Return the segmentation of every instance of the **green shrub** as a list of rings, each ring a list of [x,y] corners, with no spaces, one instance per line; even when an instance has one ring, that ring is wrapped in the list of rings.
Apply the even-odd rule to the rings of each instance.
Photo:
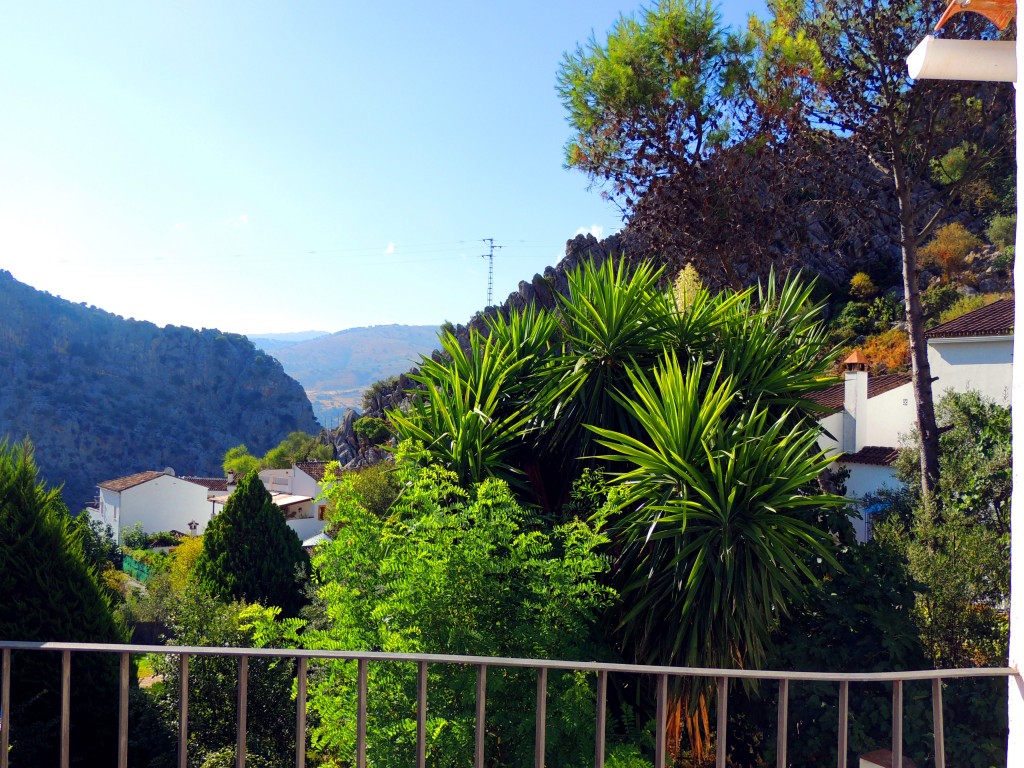
[[[382,419],[375,417],[362,417],[355,422],[353,426],[354,433],[374,445],[384,442],[391,437],[392,433],[386,422]]]
[[[871,333],[874,329],[874,321],[869,317],[870,307],[867,303],[851,301],[847,303],[836,317],[834,324],[838,329],[849,329],[855,335],[865,335]]]
[[[891,294],[886,294],[875,299],[869,308],[868,315],[875,323],[886,327],[905,318],[904,306],[902,301],[897,297]]]
[[[1004,249],[1015,245],[1016,235],[1016,214],[1007,215],[999,214],[992,219],[986,231],[986,236],[992,244]]]
[[[938,325],[938,319],[940,315],[954,305],[960,298],[960,292],[952,285],[937,285],[924,290],[921,294],[921,298],[924,312],[930,326]]]

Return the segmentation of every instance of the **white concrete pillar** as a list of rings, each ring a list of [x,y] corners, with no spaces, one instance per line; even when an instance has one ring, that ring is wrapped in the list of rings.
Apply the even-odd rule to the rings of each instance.
[[[1012,412],[1012,469],[1013,491],[1011,506],[1011,544],[1009,665],[1019,669],[1024,661],[1024,333],[1015,329],[1013,345],[1014,349],[1014,362],[1012,374],[1012,401],[1018,405]],[[1009,711],[1008,766],[1021,765],[1024,754],[1024,690],[1019,677],[1010,677],[1008,689]],[[1024,181],[1022,171],[1024,156],[1024,133],[1021,129],[1021,116],[1024,111],[1024,98],[1020,89],[1015,83],[1017,124],[1016,143],[1017,190],[1017,213],[1016,254],[1024,254],[1024,212],[1021,207],[1024,196]],[[1024,318],[1024,263],[1018,268],[1015,263],[1014,277],[1015,299],[1015,319]],[[1017,34],[1017,58],[1024,62],[1024,40]],[[1018,19],[1023,1],[1018,0]]]

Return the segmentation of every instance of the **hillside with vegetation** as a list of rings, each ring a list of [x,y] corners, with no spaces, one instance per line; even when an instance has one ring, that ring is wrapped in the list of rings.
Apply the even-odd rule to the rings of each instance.
[[[252,340],[280,362],[286,373],[302,384],[313,406],[314,412],[320,423],[327,426],[341,418],[347,409],[361,407],[361,394],[375,381],[404,372],[422,355],[427,354],[437,346],[438,327],[393,325],[354,328],[288,343],[279,338],[270,339],[271,345],[262,338]]]
[[[74,511],[92,500],[97,482],[141,471],[172,467],[181,474],[218,475],[225,450],[242,443],[262,454],[294,430],[316,433],[320,430],[301,385],[285,374],[277,360],[257,350],[245,337],[209,329],[197,330],[125,319],[90,306],[68,302],[20,283],[9,273],[0,270],[0,438],[15,441],[28,437],[33,443],[41,475],[52,485],[64,485],[64,499]]]

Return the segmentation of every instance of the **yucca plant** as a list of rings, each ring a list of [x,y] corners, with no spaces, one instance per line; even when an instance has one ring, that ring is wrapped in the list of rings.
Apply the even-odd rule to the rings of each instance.
[[[675,353],[666,353],[650,381],[645,376],[631,375],[631,394],[617,397],[643,431],[637,436],[590,425],[599,443],[609,451],[600,458],[628,466],[616,478],[622,489],[617,500],[620,510],[613,536],[621,547],[615,569],[627,606],[620,625],[625,648],[636,661],[657,664],[720,667],[758,667],[765,658],[770,633],[790,605],[801,600],[805,584],[814,580],[807,558],[819,557],[834,564],[831,537],[813,522],[820,510],[843,504],[843,498],[806,490],[830,462],[816,447],[817,432],[788,410],[777,414],[758,401],[737,410],[742,393],[724,358],[709,368],[699,359],[684,369]],[[707,737],[707,687],[698,683],[675,691],[675,719],[686,723],[692,746],[699,752]]]
[[[454,472],[462,483],[475,483],[494,475],[521,486],[521,472],[509,461],[530,422],[533,414],[514,395],[520,370],[530,362],[532,356],[518,356],[498,338],[491,339],[474,330],[471,334],[469,351],[462,350],[453,334],[442,335],[441,342],[446,359],[423,358],[420,373],[411,377],[424,385],[425,391],[415,393],[408,410],[396,409],[388,412],[388,417],[400,438],[420,441],[433,460]]]

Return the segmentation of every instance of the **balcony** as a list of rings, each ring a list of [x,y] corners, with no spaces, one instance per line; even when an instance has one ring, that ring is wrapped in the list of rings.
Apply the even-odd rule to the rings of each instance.
[[[835,685],[838,696],[838,734],[834,764],[847,768],[851,686],[855,698],[859,684],[890,684],[892,693],[892,765],[903,765],[904,685],[913,682],[930,683],[935,768],[946,768],[942,696],[943,681],[966,678],[1014,678],[1020,686],[1022,677],[1013,668],[986,668],[870,673],[839,673],[752,671],[732,669],[706,669],[530,659],[443,655],[283,649],[228,648],[0,641],[3,674],[0,680],[0,768],[9,768],[12,651],[61,654],[60,767],[70,766],[70,693],[73,655],[99,653],[119,655],[120,693],[117,722],[118,768],[128,766],[128,703],[132,654],[166,654],[180,660],[180,705],[176,763],[179,768],[188,766],[189,660],[198,656],[236,656],[238,663],[236,722],[236,767],[243,768],[246,760],[247,707],[250,658],[281,657],[296,659],[295,766],[306,766],[307,678],[310,662],[334,659],[355,660],[357,668],[356,744],[353,764],[358,768],[368,766],[367,741],[368,665],[386,662],[417,664],[416,741],[416,768],[425,768],[427,751],[428,665],[450,665],[476,668],[474,768],[483,768],[486,764],[487,676],[489,667],[536,670],[534,765],[542,768],[546,763],[547,692],[549,671],[576,671],[594,675],[596,692],[594,766],[600,768],[605,766],[607,699],[609,676],[626,674],[651,679],[656,698],[655,768],[664,768],[667,759],[666,736],[669,685],[672,678],[714,678],[718,693],[716,733],[716,766],[725,768],[729,737],[727,729],[729,692],[740,681],[758,680],[778,687],[776,766],[788,766],[789,705],[791,684],[822,683]]]

